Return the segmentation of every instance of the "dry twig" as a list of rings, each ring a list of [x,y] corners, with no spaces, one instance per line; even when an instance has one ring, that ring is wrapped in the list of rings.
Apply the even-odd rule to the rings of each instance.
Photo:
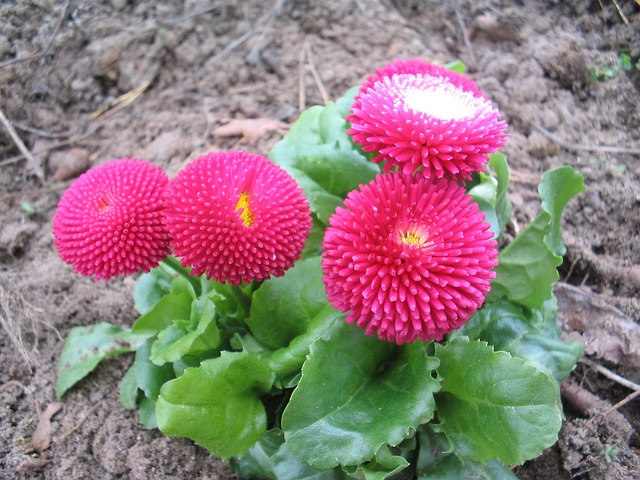
[[[613,3],[617,11],[623,22],[627,25],[630,23],[622,11],[617,1],[618,0],[612,0]]]
[[[33,336],[37,337],[36,321],[34,311],[42,312],[32,305],[23,297],[21,293],[11,290],[4,282],[0,282],[0,325],[5,332],[14,347],[24,359],[30,371],[33,365],[38,365],[37,361],[26,348],[22,339],[22,326],[20,321],[15,317],[15,312],[22,313],[25,319],[30,319]],[[32,350],[35,350],[37,343],[35,339]]]
[[[97,120],[105,118],[132,104],[149,86],[151,82],[147,80],[134,89],[114,99],[91,114],[93,119]]]
[[[476,58],[474,52],[467,30],[462,14],[460,10],[459,6],[457,6],[455,11],[457,20],[462,33],[464,43],[467,48],[472,64],[476,65]]]
[[[38,178],[40,182],[44,181],[44,172],[42,168],[35,159],[4,114],[0,107],[0,121],[7,131],[14,143],[27,161],[28,170]]]
[[[73,137],[61,142],[59,142],[32,152],[32,155],[36,156],[46,152],[77,143],[87,138],[97,131],[99,125],[95,124],[89,128],[86,133],[81,134]],[[12,164],[25,158],[24,155],[20,154],[0,161],[0,167]]]
[[[564,149],[575,152],[584,151],[603,153],[612,153],[636,155],[640,155],[640,149],[601,145],[594,145],[592,146],[588,145],[574,144],[560,140],[549,131],[540,125],[534,124],[533,126],[546,137]]]
[[[63,7],[62,12],[46,45],[44,49],[39,53],[36,51],[32,52],[25,57],[17,58],[0,63],[0,68],[20,63],[34,60],[42,58],[47,54],[55,37],[57,34],[66,16],[70,0],[66,0],[66,1]]]
[[[589,366],[592,369],[621,385],[632,390],[636,391],[640,391],[640,385],[637,384],[621,376],[601,365],[587,358],[581,358],[579,362]]]
[[[311,48],[309,44],[305,41],[303,45],[305,52],[308,65],[312,75],[320,94],[323,101],[325,105],[329,103],[330,100],[321,78],[317,69],[316,69],[314,57]]]
[[[262,30],[258,39],[246,57],[247,62],[253,65],[259,64],[260,56],[260,51],[266,44],[267,35],[270,33],[274,21],[280,11],[285,0],[276,0],[274,4],[268,12],[264,28]]]
[[[305,49],[301,48],[299,53],[298,64],[298,70],[299,104],[299,112],[301,113],[306,107],[306,101],[305,78]]]

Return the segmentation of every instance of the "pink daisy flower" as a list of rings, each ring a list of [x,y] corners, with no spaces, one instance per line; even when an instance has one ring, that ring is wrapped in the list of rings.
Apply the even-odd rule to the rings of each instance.
[[[500,114],[469,79],[457,73],[414,60],[390,65],[378,71],[377,75],[369,77],[357,95],[347,120],[352,124],[348,132],[354,140],[362,145],[364,152],[378,152],[373,161],[377,163],[385,161],[383,171],[389,171],[396,167],[406,173],[422,170],[424,176],[445,177],[461,180],[469,179],[472,173],[483,170],[489,153],[497,151],[506,141],[506,123],[500,118]]]
[[[440,341],[444,335],[462,326],[475,311],[481,307],[489,290],[497,255],[496,244],[482,213],[460,185],[445,179],[434,179],[395,172],[379,175],[369,184],[349,194],[343,205],[330,218],[330,225],[325,232],[322,266],[328,299],[339,310],[348,313],[345,321],[357,324],[368,336],[376,333],[380,339],[394,341],[399,344],[410,343],[417,339]]]
[[[134,273],[140,270],[149,271],[170,253],[168,231],[163,221],[163,190],[169,180],[162,169],[150,163],[134,159],[125,158],[105,163],[88,171],[75,180],[62,196],[53,220],[54,242],[62,259],[73,266],[73,270],[84,275],[106,280],[117,275]]]
[[[191,274],[198,276],[206,272],[207,278],[234,284],[267,279],[271,276],[282,276],[300,256],[311,227],[310,208],[301,190],[287,172],[263,156],[238,151],[232,151],[205,155],[192,162],[171,181],[167,191],[167,221],[172,237],[172,245],[176,255],[182,257],[182,266],[192,266]]]
[[[398,60],[376,69],[376,74],[368,76],[360,89],[360,92],[365,91],[381,79],[387,77],[391,77],[398,74],[421,75],[444,78],[465,91],[472,93],[474,97],[486,98],[483,92],[480,91],[475,82],[471,79],[454,71],[447,69],[443,66],[433,64],[421,59],[408,59],[404,60]]]

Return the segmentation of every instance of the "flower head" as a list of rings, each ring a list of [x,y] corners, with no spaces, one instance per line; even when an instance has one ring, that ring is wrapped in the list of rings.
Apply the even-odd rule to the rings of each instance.
[[[133,273],[139,270],[149,271],[170,253],[168,231],[163,221],[163,191],[169,180],[162,169],[152,164],[138,160],[125,158],[108,162],[89,170],[72,183],[62,196],[53,220],[53,232],[60,257],[76,271],[84,275],[107,280],[114,276]]]
[[[483,92],[481,92],[474,81],[469,78],[454,71],[448,69],[443,66],[433,64],[421,59],[407,59],[405,60],[398,60],[376,69],[376,73],[367,78],[360,89],[360,92],[365,91],[383,78],[401,74],[430,76],[443,78],[467,92],[472,93],[474,97],[486,98]]]
[[[478,207],[456,182],[394,172],[390,174],[380,174],[369,184],[349,194],[344,205],[332,216],[324,237],[322,261],[324,280],[329,301],[338,309],[348,313],[346,320],[364,329],[367,334],[398,343],[412,343],[415,339],[440,341],[444,335],[460,327],[483,303],[495,273],[491,270],[497,263],[496,243]]]
[[[167,191],[167,221],[172,237],[172,245],[176,255],[182,257],[182,266],[192,266],[191,275],[205,275],[218,281],[236,284],[282,275],[299,257],[311,227],[310,209],[301,190],[287,172],[264,157],[239,151],[232,151],[205,155],[192,162],[171,181]]]
[[[463,180],[471,177],[471,173],[483,170],[488,154],[497,151],[506,142],[506,123],[500,118],[500,114],[469,79],[455,72],[417,60],[411,60],[386,66],[375,75],[368,78],[357,95],[347,120],[352,123],[348,133],[368,152],[379,152],[372,161],[379,162],[385,161],[384,170],[389,171],[396,167],[408,174],[420,169],[425,176],[446,177]]]

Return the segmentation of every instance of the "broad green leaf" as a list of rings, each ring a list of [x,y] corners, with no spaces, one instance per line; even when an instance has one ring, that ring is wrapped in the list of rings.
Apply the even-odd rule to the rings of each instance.
[[[139,404],[138,409],[138,414],[140,422],[142,423],[144,427],[150,430],[158,428],[156,413],[156,402],[146,397],[143,397]]]
[[[539,189],[542,200],[542,210],[538,215],[499,255],[499,264],[495,269],[497,276],[492,283],[492,289],[488,298],[494,300],[502,296],[512,301],[531,308],[541,309],[544,302],[552,296],[552,285],[559,277],[557,268],[561,263],[565,248],[561,240],[560,221],[563,208],[572,197],[584,190],[583,178],[572,167],[561,167],[544,174]]]
[[[514,356],[522,358],[536,365],[559,381],[568,376],[583,352],[583,346],[576,342],[565,342],[560,339],[560,330],[556,322],[557,309],[554,298],[545,302],[545,312],[530,309],[504,300],[488,304],[473,315],[463,327],[452,334],[450,339],[466,335],[472,340],[478,339],[486,342],[497,350],[507,351]]]
[[[466,186],[467,192],[480,207],[480,211],[484,212],[486,216],[485,221],[491,224],[491,230],[494,234],[495,238],[500,239],[511,216],[511,204],[506,194],[509,186],[509,176],[508,167],[505,156],[499,153],[490,154],[487,171],[474,174],[473,178]],[[492,169],[495,173],[491,174]]]
[[[320,338],[328,339],[343,327],[345,314],[336,310],[333,306],[326,304],[325,308],[322,309],[311,322],[306,331],[292,340],[288,345],[277,350],[270,356],[268,360],[271,370],[276,374],[277,380],[277,384],[284,387],[291,387],[296,385],[300,374],[300,370],[306,359],[309,353],[310,345],[316,340]]]
[[[466,459],[464,463],[449,451],[447,439],[442,434],[436,433],[427,428],[422,428],[420,434],[420,448],[417,463],[417,480],[455,480],[466,479],[489,480],[519,480],[508,467],[500,462],[491,460],[484,463],[476,462]]]
[[[287,444],[283,443],[275,454],[271,458],[274,465],[274,479],[279,480],[342,480],[350,477],[343,473],[339,468],[333,469],[319,469],[311,466],[292,454]]]
[[[302,369],[302,376],[282,416],[282,425],[288,447],[295,456],[317,468],[325,469],[343,465],[356,465],[370,460],[384,444],[397,445],[421,424],[432,418],[434,409],[433,393],[438,390],[440,384],[430,375],[438,362],[425,354],[425,344],[419,343],[402,347],[367,336],[357,327],[344,323],[329,340],[319,339],[311,345],[309,356]]]
[[[173,367],[171,364],[167,364],[159,366],[151,362],[150,357],[152,345],[155,339],[152,337],[148,339],[137,349],[133,368],[137,385],[144,393],[147,398],[156,401],[159,391],[163,384],[175,378]]]
[[[443,346],[436,344],[436,356],[440,361],[438,373],[442,380],[442,390],[436,396],[439,423],[436,428],[446,435],[453,448],[454,453],[462,460],[470,459],[476,461],[499,460],[507,464],[519,464],[538,455],[557,440],[557,434],[561,426],[562,414],[558,384],[548,375],[531,364],[506,352],[496,351],[484,342],[470,341],[465,338],[458,338]]]
[[[268,391],[272,384],[274,377],[264,362],[256,357],[244,352],[230,352],[224,351],[220,357],[202,362],[199,367],[186,369],[182,376],[165,384],[160,391],[156,407],[157,420],[160,430],[168,436],[177,436],[190,438],[210,451],[212,455],[227,458],[231,456],[244,454],[266,432],[266,412],[259,395]]]
[[[120,354],[134,351],[138,345],[144,341],[145,337],[133,334],[129,329],[115,326],[105,322],[90,326],[73,327],[67,337],[58,363],[57,374],[56,394],[59,399],[70,388],[92,371],[103,360]]]
[[[379,480],[392,479],[397,474],[408,467],[410,464],[403,456],[392,454],[387,446],[383,446],[376,454],[374,459],[368,462],[355,466],[344,467],[344,470],[350,474],[354,478],[366,480]]]
[[[248,478],[282,480],[338,480],[350,478],[338,469],[328,470],[320,470],[312,467],[300,460],[291,453],[284,442],[283,432],[279,429],[271,429],[259,441],[255,443],[243,457],[231,459],[232,469],[242,478]]]
[[[153,334],[162,330],[171,325],[174,320],[185,320],[190,318],[191,306],[192,300],[189,296],[182,294],[177,295],[171,294],[166,294],[148,311],[136,320],[132,327],[133,333],[148,334]]]
[[[232,470],[242,478],[276,479],[272,457],[284,442],[284,433],[279,429],[275,428],[268,431],[241,457],[232,457],[230,461]]]
[[[454,71],[461,74],[464,74],[466,70],[466,65],[460,60],[456,60],[446,64],[445,67],[448,70]]]
[[[286,346],[294,338],[304,332],[311,321],[327,304],[324,285],[322,281],[321,258],[317,256],[299,262],[292,268],[287,271],[284,276],[264,282],[253,294],[250,314],[247,323],[254,337],[264,344],[274,349]]]
[[[301,254],[301,258],[305,259],[320,255],[322,252],[322,243],[324,239],[325,225],[321,221],[314,217],[312,227],[309,236],[305,242],[305,246]]]
[[[155,268],[148,272],[141,275],[137,281],[134,290],[134,302],[136,310],[142,315],[150,311],[157,302],[165,295],[169,293],[171,282],[174,276],[168,272],[160,268]]]
[[[120,381],[119,396],[121,402],[124,407],[129,410],[135,409],[137,405],[138,390],[138,384],[136,378],[134,365],[127,370],[127,371]]]
[[[220,334],[215,319],[215,303],[205,296],[192,301],[189,321],[175,321],[159,333],[151,348],[151,361],[157,365],[162,365],[169,362],[175,362],[185,355],[196,355],[204,351],[213,350],[220,345]]]
[[[172,280],[170,288],[170,293],[174,295],[184,295],[188,297],[192,300],[196,298],[197,296],[193,283],[186,278],[182,276],[178,276]]]
[[[511,218],[512,206],[507,195],[510,182],[508,163],[504,154],[500,153],[489,154],[489,167],[494,171],[494,176],[497,180],[496,202],[495,207],[497,215],[500,220],[500,224],[503,230]]]
[[[584,180],[582,176],[570,166],[564,166],[545,173],[540,184],[538,189],[541,199],[543,211],[550,213],[550,228],[544,239],[545,243],[549,248],[553,254],[561,257],[567,252],[562,240],[561,222],[562,212],[566,204],[576,195],[585,190]]]
[[[360,185],[370,182],[380,171],[379,167],[371,163],[354,145],[346,130],[348,126],[340,109],[335,104],[331,103],[325,106],[315,106],[304,111],[285,137],[273,147],[269,155],[274,162],[289,172],[302,188],[309,201],[312,211],[326,224],[329,216],[342,201],[348,193]]]
[[[341,117],[344,118],[350,113],[352,105],[359,90],[361,86],[357,85],[352,87],[340,98],[336,100],[335,104]]]
[[[323,187],[306,175],[302,170],[290,166],[284,168],[296,181],[302,190],[309,204],[311,211],[316,214],[317,218],[325,225],[329,225],[329,218],[335,211],[338,206],[342,204],[343,199],[326,191]]]

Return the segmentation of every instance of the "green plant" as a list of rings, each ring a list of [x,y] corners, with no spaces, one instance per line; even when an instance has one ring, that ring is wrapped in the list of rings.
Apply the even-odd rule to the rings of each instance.
[[[499,255],[491,290],[483,305],[462,325],[440,339],[408,343],[385,341],[345,322],[345,314],[327,299],[323,240],[336,210],[350,193],[380,177],[380,169],[349,135],[347,117],[358,89],[353,89],[335,103],[308,108],[270,153],[270,159],[285,170],[302,188],[314,218],[300,261],[281,277],[234,286],[195,276],[174,257],[167,257],[158,267],[140,277],[133,296],[140,315],[130,329],[103,323],[70,331],[59,362],[57,392],[60,397],[95,368],[102,359],[134,351],[135,361],[121,381],[120,397],[125,408],[138,409],[142,423],[172,436],[189,437],[218,457],[230,458],[234,469],[245,478],[301,479],[305,478],[378,480],[405,475],[420,478],[515,478],[508,466],[534,458],[555,442],[562,420],[559,381],[569,374],[583,350],[579,344],[562,341],[556,321],[557,306],[552,290],[565,249],[561,239],[560,217],[567,202],[584,189],[582,177],[569,166],[546,172],[539,186],[541,212]],[[504,155],[491,152],[486,166],[461,182],[481,210],[495,239],[501,239],[511,216],[508,164]],[[405,249],[421,248],[420,230],[410,231]],[[444,273],[434,289],[451,284],[465,285]],[[453,303],[443,293],[442,309]],[[243,222],[251,212],[239,210]]]
[[[588,84],[592,84],[607,81],[617,77],[623,72],[631,72],[633,69],[640,70],[640,59],[634,65],[629,54],[625,53],[620,53],[616,62],[604,62],[589,68],[590,75],[587,81]]]

